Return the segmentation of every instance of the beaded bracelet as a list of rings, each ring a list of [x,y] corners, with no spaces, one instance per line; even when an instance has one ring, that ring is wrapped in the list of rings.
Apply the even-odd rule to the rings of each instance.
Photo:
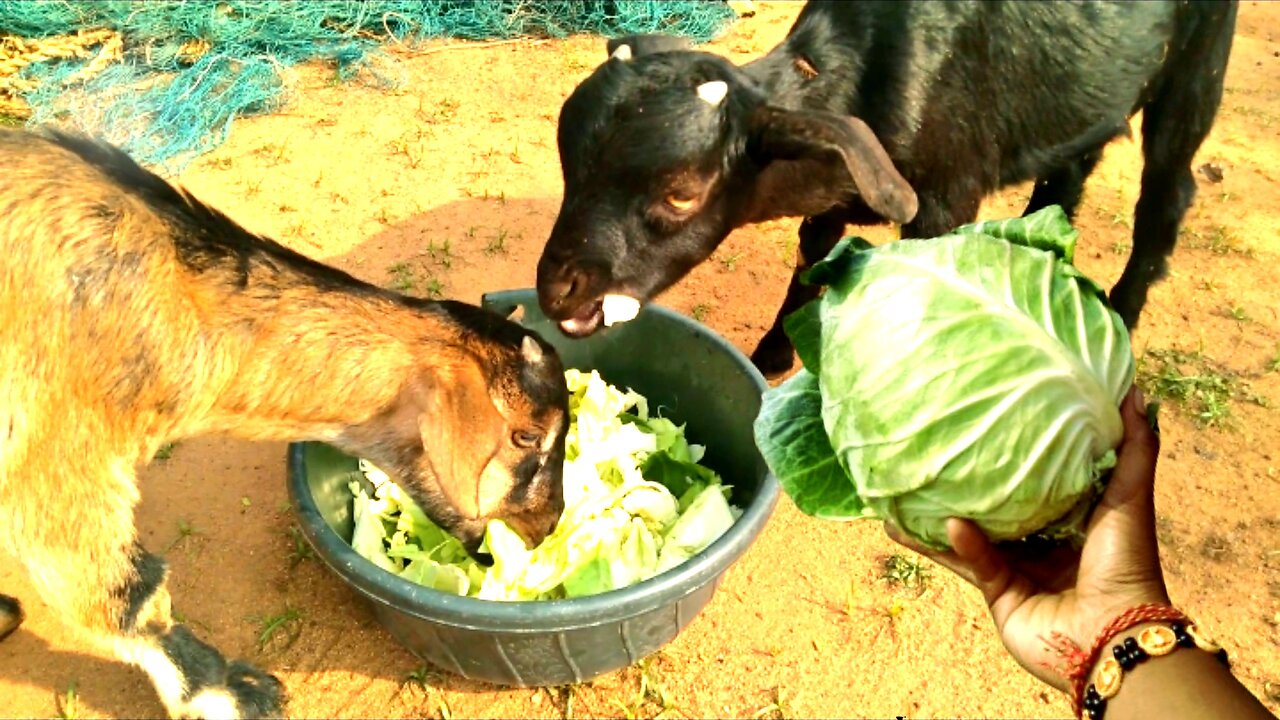
[[[1055,630],[1047,637],[1042,637],[1047,649],[1055,651],[1062,662],[1055,664],[1040,662],[1043,668],[1058,673],[1066,680],[1073,714],[1083,717],[1083,702],[1088,675],[1102,649],[1117,635],[1139,624],[1157,622],[1187,621],[1186,615],[1170,605],[1163,603],[1148,603],[1131,607],[1113,618],[1097,635],[1088,650],[1082,648],[1071,638]]]
[[[1104,659],[1097,667],[1094,682],[1089,684],[1084,693],[1081,715],[1082,720],[1102,720],[1108,701],[1118,693],[1123,674],[1148,658],[1166,655],[1181,647],[1195,647],[1214,654],[1226,667],[1230,667],[1227,651],[1198,630],[1195,624],[1176,621],[1166,626],[1150,626],[1140,631],[1136,638],[1131,636],[1112,648],[1113,657]]]

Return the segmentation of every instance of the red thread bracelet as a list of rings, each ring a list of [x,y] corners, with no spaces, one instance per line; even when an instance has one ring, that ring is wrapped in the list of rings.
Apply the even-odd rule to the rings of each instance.
[[[1159,622],[1188,621],[1186,615],[1172,606],[1161,603],[1150,603],[1133,607],[1119,614],[1100,631],[1087,652],[1070,638],[1054,630],[1049,639],[1040,638],[1065,661],[1055,666],[1045,662],[1039,665],[1063,676],[1070,684],[1070,696],[1073,714],[1078,717],[1083,703],[1083,697],[1089,673],[1101,649],[1117,635],[1136,625],[1147,622]]]

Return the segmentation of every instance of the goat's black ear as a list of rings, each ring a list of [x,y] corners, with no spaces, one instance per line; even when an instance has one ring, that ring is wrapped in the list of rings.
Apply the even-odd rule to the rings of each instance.
[[[914,218],[918,208],[917,194],[894,165],[888,154],[869,127],[858,118],[816,111],[794,111],[763,105],[752,114],[747,150],[752,158],[769,173],[774,165],[784,166],[775,174],[785,174],[791,184],[788,194],[794,199],[794,208],[772,208],[766,213],[773,216],[821,214],[842,200],[833,196],[829,180],[833,171],[849,179],[865,204],[880,216],[900,224],[905,224]],[[801,171],[801,167],[807,167],[814,172]]]
[[[624,58],[665,52],[691,50],[693,46],[687,39],[683,38],[659,34],[640,34],[621,37],[608,40],[606,46],[607,52],[610,57],[617,55],[620,48],[626,46],[628,50],[623,51]]]

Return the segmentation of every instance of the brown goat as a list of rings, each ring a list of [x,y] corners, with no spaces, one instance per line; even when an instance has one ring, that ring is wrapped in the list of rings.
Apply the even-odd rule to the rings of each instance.
[[[568,415],[563,367],[551,346],[513,322],[461,302],[427,302],[384,291],[248,232],[109,146],[66,134],[0,130],[0,391],[0,546],[21,559],[46,603],[100,646],[147,672],[172,717],[274,715],[284,711],[280,682],[246,663],[228,661],[172,618],[163,561],[139,545],[133,516],[139,493],[134,472],[167,441],[213,431],[262,440],[318,439],[373,461],[397,477],[430,517],[476,552],[488,519],[501,518],[536,545],[552,530],[563,508],[561,476]],[[0,594],[0,639],[23,619],[17,600]]]

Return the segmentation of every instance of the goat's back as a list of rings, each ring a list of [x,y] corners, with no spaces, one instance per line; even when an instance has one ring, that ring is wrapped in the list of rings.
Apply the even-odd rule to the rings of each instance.
[[[945,165],[966,164],[966,174],[985,167],[992,186],[1028,179],[1046,165],[1100,145],[1126,130],[1128,118],[1145,104],[1164,81],[1191,69],[1179,54],[1193,32],[1230,32],[1231,3],[1129,2],[995,2],[891,3],[810,2],[776,53],[823,58],[823,72],[831,76],[828,92],[807,93],[805,104],[855,115],[867,121],[912,184],[928,182],[930,177],[950,175]]]

